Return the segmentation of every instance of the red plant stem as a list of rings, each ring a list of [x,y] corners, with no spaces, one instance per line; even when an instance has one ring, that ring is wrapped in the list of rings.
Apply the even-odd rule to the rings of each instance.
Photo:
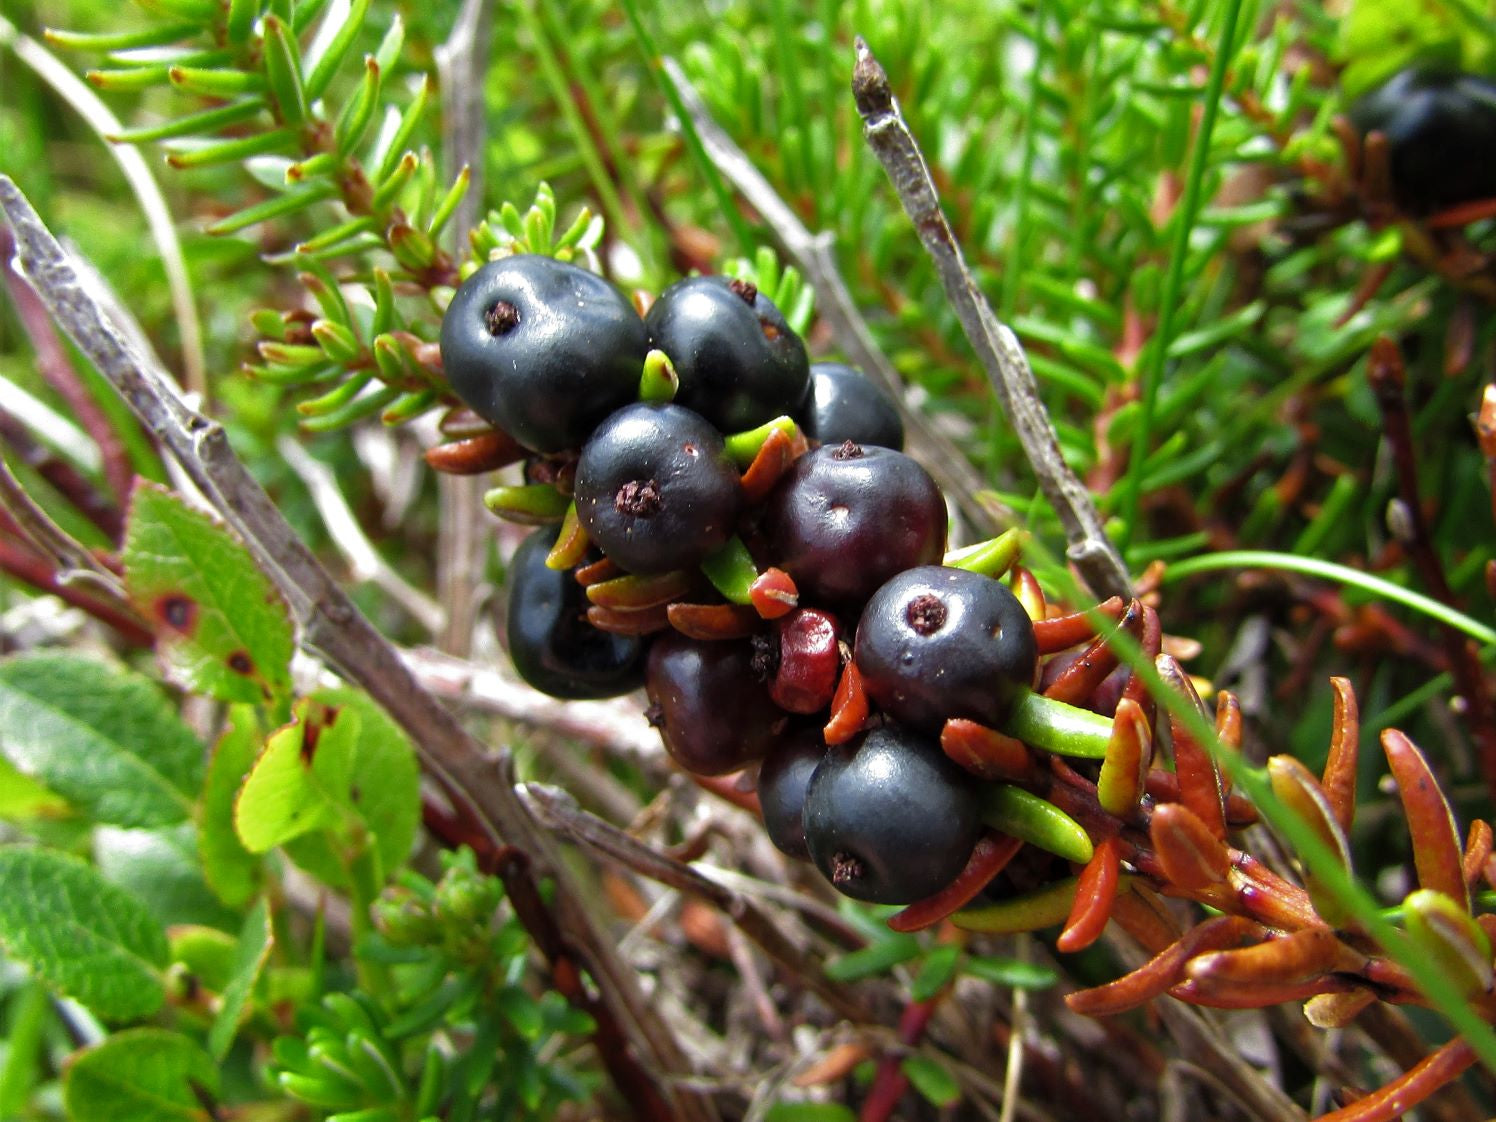
[[[121,507],[129,493],[134,474],[128,453],[105,413],[80,380],[43,304],[32,288],[16,273],[12,263],[15,246],[10,227],[0,226],[0,261],[4,262],[5,282],[18,318],[35,351],[38,371],[66,402],[71,413],[94,440],[102,457],[103,473],[117,507]]]
[[[904,1009],[898,1027],[898,1040],[902,1048],[885,1052],[880,1061],[871,1089],[859,1115],[859,1122],[885,1122],[892,1117],[900,1100],[908,1089],[909,1081],[902,1068],[902,1051],[918,1044],[944,993],[923,1001],[910,1002]]]
[[[14,524],[0,516],[0,570],[83,611],[114,629],[125,642],[134,647],[148,648],[154,645],[154,634],[139,618],[113,605],[92,596],[77,585],[61,582],[53,565],[19,544]]]
[[[1391,338],[1381,337],[1372,346],[1367,375],[1382,415],[1384,433],[1392,452],[1397,472],[1399,497],[1407,516],[1407,534],[1402,543],[1428,591],[1436,599],[1455,608],[1459,607],[1447,580],[1441,560],[1433,546],[1419,495],[1417,460],[1410,416],[1404,391],[1406,374],[1401,353]],[[1481,768],[1490,797],[1496,800],[1496,703],[1469,638],[1447,626],[1442,635],[1456,689],[1468,704],[1465,723],[1477,745]]]
[[[124,514],[122,505],[100,490],[94,483],[40,442],[20,420],[0,407],[0,441],[9,446],[17,460],[31,468],[113,541],[119,541],[123,533]]]

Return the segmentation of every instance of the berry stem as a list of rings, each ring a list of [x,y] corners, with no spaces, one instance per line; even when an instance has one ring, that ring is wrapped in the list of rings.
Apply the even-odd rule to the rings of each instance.
[[[673,400],[679,388],[679,378],[671,361],[664,351],[652,348],[647,354],[644,363],[639,388],[639,401],[656,403],[667,403]]]
[[[942,562],[945,566],[959,568],[997,578],[1007,573],[1020,557],[1026,536],[1023,531],[1015,528],[988,540],[948,552]]]
[[[1025,690],[1020,695],[1010,714],[998,730],[1015,737],[1034,747],[1058,754],[1093,759],[1103,759],[1112,733],[1112,720],[1090,711]]]
[[[792,440],[800,433],[796,424],[788,415],[782,415],[755,428],[726,436],[725,444],[728,454],[741,470],[752,464],[760,449],[774,431],[782,431]]]
[[[992,829],[1034,845],[1078,864],[1089,863],[1094,853],[1093,843],[1083,827],[1067,813],[1041,797],[1020,787],[1008,784],[991,784],[982,794],[983,821]]]
[[[716,589],[731,603],[745,605],[752,604],[751,589],[759,574],[750,554],[741,539],[735,535],[725,545],[702,561],[700,567]]]

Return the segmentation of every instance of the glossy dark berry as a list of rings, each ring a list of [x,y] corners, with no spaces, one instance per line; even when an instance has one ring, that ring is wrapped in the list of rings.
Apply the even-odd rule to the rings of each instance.
[[[601,424],[583,447],[575,473],[574,492],[579,520],[593,542],[612,560],[630,573],[655,573],[693,566],[729,540],[741,503],[739,473],[726,453],[722,436],[698,414],[676,405],[637,403],[616,412]]]
[[[828,751],[818,727],[803,727],[785,736],[765,756],[759,773],[757,794],[767,835],[776,847],[789,856],[807,860],[810,855],[805,839],[803,813],[806,792],[812,774]]]
[[[1386,135],[1393,196],[1401,207],[1415,213],[1438,210],[1462,202],[1496,196],[1496,163],[1490,156],[1496,149],[1496,83],[1473,75],[1415,67],[1398,73],[1382,86],[1361,98],[1350,110],[1350,118],[1362,137],[1374,130]]]
[[[812,860],[838,890],[853,898],[886,904],[908,904],[945,888],[963,869],[983,829],[975,781],[942,753],[936,741],[890,724],[870,732],[854,747],[831,748],[815,770],[806,791],[803,814],[804,835]]]
[[[506,628],[510,658],[523,681],[551,696],[565,699],[604,698],[626,693],[643,685],[645,644],[637,637],[610,634],[591,627],[585,617],[588,604],[584,590],[570,572],[553,570],[544,561],[558,534],[554,528],[542,528],[526,538],[515,553],[509,568]]]
[[[856,611],[891,576],[913,566],[936,563],[943,557],[948,515],[939,487],[924,468],[911,458],[895,450],[849,443],[819,448],[801,457],[769,496],[764,509],[764,528],[776,563],[794,578],[803,600]]]
[[[579,447],[595,426],[613,411],[635,399],[648,344],[645,326],[630,302],[606,280],[582,268],[544,256],[520,255],[485,264],[458,288],[443,319],[440,345],[445,376],[458,396],[479,415],[532,451],[547,453]]]
[[[984,575],[942,566],[922,566],[899,574],[882,586],[867,604],[858,625],[853,653],[867,694],[881,710],[900,722],[937,735],[947,718],[964,717],[991,726],[1002,722],[1020,688],[1031,687],[1038,659],[1033,624],[1020,602],[1003,584]]]
[[[809,376],[809,364],[804,345],[775,305],[752,285],[719,275],[685,278],[665,290],[644,317],[652,346],[668,354],[681,381],[675,402],[699,412],[725,433],[744,431],[794,411],[805,398]]]
[[[811,366],[811,389],[806,401],[796,413],[796,419],[806,436],[823,444],[839,444],[849,440],[855,443],[902,450],[904,442],[903,424],[894,402],[882,389],[857,368],[842,363],[818,363]]]
[[[746,641],[697,641],[668,630],[652,643],[647,660],[645,687],[651,702],[649,719],[659,728],[667,751],[683,769],[697,774],[716,775],[734,771],[764,756],[782,733],[788,718],[771,703],[767,690],[753,664],[753,649]]]

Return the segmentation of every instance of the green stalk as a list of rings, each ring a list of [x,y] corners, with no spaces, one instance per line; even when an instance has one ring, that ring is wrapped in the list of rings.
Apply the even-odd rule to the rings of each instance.
[[[1238,550],[1203,555],[1169,565],[1163,577],[1165,584],[1193,574],[1236,568],[1262,568],[1301,573],[1353,587],[1418,611],[1487,645],[1496,645],[1496,630],[1434,599],[1402,587],[1382,578],[1328,561],[1269,551]]]
[[[686,146],[734,233],[742,256],[752,257],[757,244],[747,223],[739,212],[734,199],[704,148],[690,114],[673,82],[664,72],[662,56],[640,18],[636,0],[623,0],[622,4],[637,42],[645,55],[649,69],[678,119]]]
[[[1132,539],[1140,509],[1142,480],[1165,363],[1175,330],[1175,315],[1180,298],[1187,261],[1190,235],[1201,206],[1205,175],[1209,162],[1210,144],[1220,104],[1226,71],[1230,64],[1242,0],[1227,0],[1222,29],[1207,83],[1202,116],[1189,166],[1183,197],[1173,219],[1175,228],[1168,271],[1165,276],[1154,337],[1150,342],[1140,395],[1140,408],[1132,442],[1127,473],[1122,481],[1123,497],[1119,509],[1123,521],[1118,538],[1119,547],[1125,549]]]

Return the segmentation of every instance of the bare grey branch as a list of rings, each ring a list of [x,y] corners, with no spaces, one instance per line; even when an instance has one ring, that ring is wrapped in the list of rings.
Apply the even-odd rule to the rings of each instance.
[[[999,321],[965,265],[963,254],[941,209],[935,186],[920,148],[902,116],[885,73],[864,41],[859,38],[852,86],[868,144],[882,164],[941,279],[942,285],[1036,474],[1039,484],[1066,531],[1069,558],[1097,596],[1130,595],[1130,579],[1119,553],[1106,536],[1090,494],[1065,461],[1023,348],[1011,330]]]

